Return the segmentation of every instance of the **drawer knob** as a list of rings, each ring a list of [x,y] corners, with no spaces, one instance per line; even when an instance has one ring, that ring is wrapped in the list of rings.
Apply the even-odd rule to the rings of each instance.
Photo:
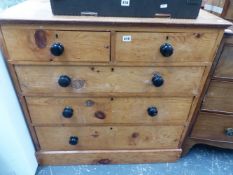
[[[64,46],[60,43],[56,43],[52,44],[52,45],[50,49],[52,55],[57,56],[61,56],[63,54],[64,50]]]
[[[226,128],[225,131],[225,135],[228,136],[233,136],[233,128]]]
[[[167,43],[163,43],[165,44],[161,45],[160,49],[160,53],[165,57],[170,57],[173,53],[174,50],[171,44]]]
[[[68,87],[71,83],[71,78],[69,76],[65,75],[61,75],[59,78],[58,83],[61,87]]]
[[[72,145],[77,145],[79,140],[77,136],[71,136],[69,140],[69,144]]]
[[[159,87],[163,85],[164,84],[164,80],[162,76],[158,74],[155,74],[152,78],[152,82],[155,87]]]
[[[158,111],[156,107],[149,107],[147,110],[148,115],[152,117],[156,116],[158,113]]]
[[[63,113],[62,113],[65,118],[71,118],[73,115],[73,109],[70,107],[65,107],[63,111]]]

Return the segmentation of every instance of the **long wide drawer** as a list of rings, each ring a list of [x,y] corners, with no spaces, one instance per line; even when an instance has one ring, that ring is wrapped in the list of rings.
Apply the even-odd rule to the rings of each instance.
[[[121,98],[66,98],[30,97],[26,97],[28,107],[33,124],[60,124],[64,123],[73,124],[104,124],[119,123],[117,124],[125,123],[152,124],[171,123],[178,123],[183,124],[187,119],[192,102],[192,97],[188,98],[170,98],[162,97],[164,98],[155,97],[141,98],[137,97]]]
[[[212,57],[212,53],[214,48],[215,42],[214,42],[217,38],[218,34],[216,33],[163,33],[153,33],[131,32],[118,32],[116,35],[116,60],[119,61],[144,62],[193,62],[211,61]],[[173,54],[169,57],[171,49],[173,50]],[[163,52],[159,51],[161,47],[164,47]],[[164,45],[165,43],[169,44],[168,46]],[[164,54],[168,57],[162,56]]]
[[[20,84],[23,93],[46,93],[60,95],[63,93],[73,93],[71,94],[80,93],[115,93],[113,92],[122,93],[149,93],[160,96],[166,95],[181,96],[192,96],[197,94],[199,85],[204,71],[204,67],[104,67],[98,66],[94,67],[78,66],[31,66],[18,65],[15,68]]]
[[[106,62],[110,61],[110,32],[95,32],[73,31],[65,31],[47,30],[19,29],[7,28],[3,30],[4,37],[10,58],[10,60],[20,60],[43,61],[79,61],[87,62],[91,61],[98,62]]]
[[[211,113],[207,113],[201,112],[203,113],[200,113],[192,132],[191,137],[199,138],[204,139],[212,140],[216,141],[220,141],[233,142],[233,115],[227,115],[229,116],[218,114]]]
[[[207,93],[203,102],[202,109],[205,110],[215,111],[220,112],[224,112],[233,113],[233,84],[232,82],[228,82],[212,81],[209,88]]]
[[[42,150],[92,150],[115,149],[156,149],[177,148],[179,143],[180,138],[183,130],[183,126],[105,126],[97,126],[93,127],[35,127],[39,142]]]

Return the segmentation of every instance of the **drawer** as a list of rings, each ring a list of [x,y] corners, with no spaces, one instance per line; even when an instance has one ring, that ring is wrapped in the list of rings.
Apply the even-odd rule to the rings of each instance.
[[[105,94],[114,92],[123,93],[149,93],[160,96],[166,95],[187,96],[197,95],[200,82],[205,67],[103,67],[99,66],[95,67],[77,66],[27,66],[19,65],[15,67],[22,91],[25,93],[50,93],[60,95],[63,93],[73,93],[71,94],[80,93],[105,93]]]
[[[233,113],[233,82],[224,82],[212,81],[203,102],[202,109],[205,110],[217,111],[224,112],[229,112]]]
[[[233,115],[226,115],[228,116],[218,114],[210,113],[200,113],[197,120],[192,132],[191,136],[196,138],[207,139],[211,140],[220,141],[233,142]]]
[[[178,122],[182,125],[187,119],[192,102],[192,98],[158,98],[141,98],[137,97],[121,98],[62,98],[30,97],[26,97],[28,107],[33,124],[55,124],[65,123],[72,124],[76,123],[79,124],[92,124],[131,123],[158,124],[162,122],[167,122],[171,123]]]
[[[179,143],[180,137],[183,130],[183,126],[97,126],[93,127],[35,127],[39,142],[42,150],[85,150],[124,149],[156,149],[177,148]]]
[[[116,60],[119,61],[126,62],[130,61],[135,62],[188,62],[211,61],[212,59],[212,54],[214,50],[215,41],[218,35],[217,33],[144,33],[136,32],[138,33],[124,32],[118,32],[116,35]],[[170,57],[166,57],[162,55],[160,51],[160,47],[166,43],[171,45],[173,49],[173,53]]]
[[[16,29],[8,28],[3,30],[3,32],[6,44],[11,60],[15,60],[17,61],[21,60],[42,61],[73,61],[88,62],[92,61],[99,62],[106,62],[110,61],[110,32],[94,32],[72,31],[65,31],[43,30],[21,29]],[[50,52],[51,47],[55,55]],[[64,47],[64,51],[62,53],[62,46]],[[54,56],[58,54],[60,56]]]
[[[214,75],[216,77],[228,78],[232,78],[233,80],[233,68],[232,70],[233,64],[233,43],[232,45],[228,44],[226,45],[225,45],[223,49],[221,54],[220,59],[216,68]]]

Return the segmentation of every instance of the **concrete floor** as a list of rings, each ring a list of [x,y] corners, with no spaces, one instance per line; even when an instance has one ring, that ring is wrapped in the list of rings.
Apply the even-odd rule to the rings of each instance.
[[[49,166],[39,167],[36,175],[233,175],[233,150],[226,150],[205,146],[199,145],[201,146],[196,146],[183,158],[174,163],[164,163],[142,164],[116,165],[96,165],[62,166]]]

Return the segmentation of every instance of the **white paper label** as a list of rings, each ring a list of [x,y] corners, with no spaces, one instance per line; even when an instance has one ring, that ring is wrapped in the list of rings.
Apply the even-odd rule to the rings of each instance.
[[[162,4],[161,3],[160,8],[167,8],[168,6],[168,4]]]
[[[211,5],[209,4],[205,4],[204,7],[205,10],[211,11],[216,13],[221,14],[223,10],[223,8],[216,6]]]
[[[122,41],[125,42],[131,42],[132,40],[132,39],[131,35],[126,35],[122,37]]]
[[[121,0],[121,6],[130,6],[130,0]]]

